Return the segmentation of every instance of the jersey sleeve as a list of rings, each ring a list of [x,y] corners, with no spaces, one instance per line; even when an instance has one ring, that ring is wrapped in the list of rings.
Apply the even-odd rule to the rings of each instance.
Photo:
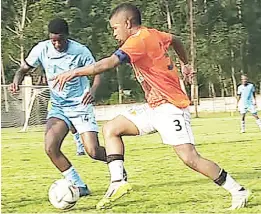
[[[137,37],[131,37],[133,38],[129,38],[119,49],[120,50],[127,54],[130,60],[130,63],[134,63],[140,59],[144,56],[146,52],[145,49],[145,45],[141,38]]]
[[[28,65],[32,67],[38,67],[41,63],[41,57],[43,49],[43,44],[39,43],[37,45],[32,48],[27,57],[25,60]]]
[[[86,47],[84,47],[81,55],[81,62],[82,66],[85,66],[90,65],[96,62],[95,61],[95,60],[90,50]]]
[[[126,63],[130,63],[130,57],[127,55],[129,54],[127,54],[123,51],[119,49],[115,51],[114,54],[115,55],[118,57],[121,64]]]
[[[241,86],[238,86],[237,91],[237,95],[240,96],[242,92],[241,91]]]
[[[173,36],[172,34],[156,30],[155,31],[156,33],[163,44],[166,50],[169,46],[170,46],[172,42]]]

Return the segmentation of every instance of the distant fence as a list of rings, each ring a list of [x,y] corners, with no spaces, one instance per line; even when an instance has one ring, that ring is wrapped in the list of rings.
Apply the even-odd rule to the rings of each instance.
[[[230,112],[237,111],[236,106],[236,98],[234,97],[217,97],[215,98],[204,98],[200,99],[199,105],[198,108],[198,112]],[[128,104],[114,105],[100,106],[96,106],[95,110],[96,118],[98,121],[109,120],[120,114],[133,106],[142,105],[141,103],[136,103],[134,104]],[[257,106],[258,110],[261,110],[261,95],[257,96]],[[193,113],[195,112],[195,108],[194,106],[190,106],[190,112]]]
[[[22,86],[20,92],[16,94],[11,94],[8,89],[6,84],[5,86],[1,85],[1,128],[12,127],[24,127],[38,125],[46,123],[47,107],[48,102],[50,97],[48,87],[38,86]],[[232,97],[222,97],[224,98],[217,97],[219,98],[204,98],[200,99],[198,108],[198,112],[231,112],[236,111],[236,98]],[[132,104],[106,105],[100,106],[95,106],[95,112],[97,121],[109,120],[120,114],[133,106],[142,105],[142,103],[134,103]],[[260,94],[257,98],[257,105],[260,111],[261,105],[261,98]],[[190,110],[193,114],[195,109],[194,106],[190,106]]]

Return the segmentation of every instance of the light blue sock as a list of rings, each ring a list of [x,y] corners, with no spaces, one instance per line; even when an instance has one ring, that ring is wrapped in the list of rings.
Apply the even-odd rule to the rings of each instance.
[[[75,186],[80,187],[85,187],[85,184],[81,179],[79,175],[76,171],[72,165],[69,169],[63,172],[62,173],[66,180],[71,181]]]
[[[79,152],[85,152],[84,147],[84,146],[81,141],[80,135],[77,131],[77,133],[73,134],[74,141],[76,142],[77,152],[81,153]]]

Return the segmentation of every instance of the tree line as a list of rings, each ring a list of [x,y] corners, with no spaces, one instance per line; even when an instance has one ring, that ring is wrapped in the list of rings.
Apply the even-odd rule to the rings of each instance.
[[[142,21],[145,26],[156,28],[163,31],[170,32],[182,39],[190,54],[190,42],[189,1],[192,1],[193,11],[195,62],[194,67],[197,71],[199,97],[235,96],[237,86],[240,82],[240,75],[245,72],[260,92],[261,86],[261,0],[255,0],[169,0],[137,0],[132,2],[139,7],[142,13]],[[88,46],[97,60],[109,55],[116,50],[117,45],[112,36],[112,32],[108,23],[108,17],[113,7],[123,1],[116,0],[2,0],[1,8],[2,16],[2,66],[5,72],[4,78],[6,83],[10,83],[15,71],[31,49],[37,42],[48,38],[47,25],[52,18],[61,17],[68,21],[70,29],[70,37]],[[122,100],[126,102],[143,100],[143,93],[136,81],[130,66],[124,65],[113,72],[104,73],[103,82],[96,97],[100,102],[107,103],[118,102],[118,91],[131,90],[131,96],[127,96]],[[175,60],[176,56],[170,49],[170,53]],[[188,92],[191,89],[187,86]]]

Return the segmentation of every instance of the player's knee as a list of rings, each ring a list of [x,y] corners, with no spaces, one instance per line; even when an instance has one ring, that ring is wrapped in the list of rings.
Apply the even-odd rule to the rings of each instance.
[[[54,156],[56,152],[54,148],[53,147],[49,145],[45,145],[45,152],[49,157]]]
[[[53,141],[49,141],[51,140],[45,142],[45,151],[46,153],[49,157],[56,156],[60,153],[60,150],[58,146],[55,145],[59,145]]]
[[[113,126],[111,122],[106,123],[103,127],[103,134],[105,139],[108,138],[116,136],[119,136],[120,134],[119,130]]]
[[[86,149],[87,154],[93,159],[97,160],[99,156],[98,153],[98,149],[94,147]]]

